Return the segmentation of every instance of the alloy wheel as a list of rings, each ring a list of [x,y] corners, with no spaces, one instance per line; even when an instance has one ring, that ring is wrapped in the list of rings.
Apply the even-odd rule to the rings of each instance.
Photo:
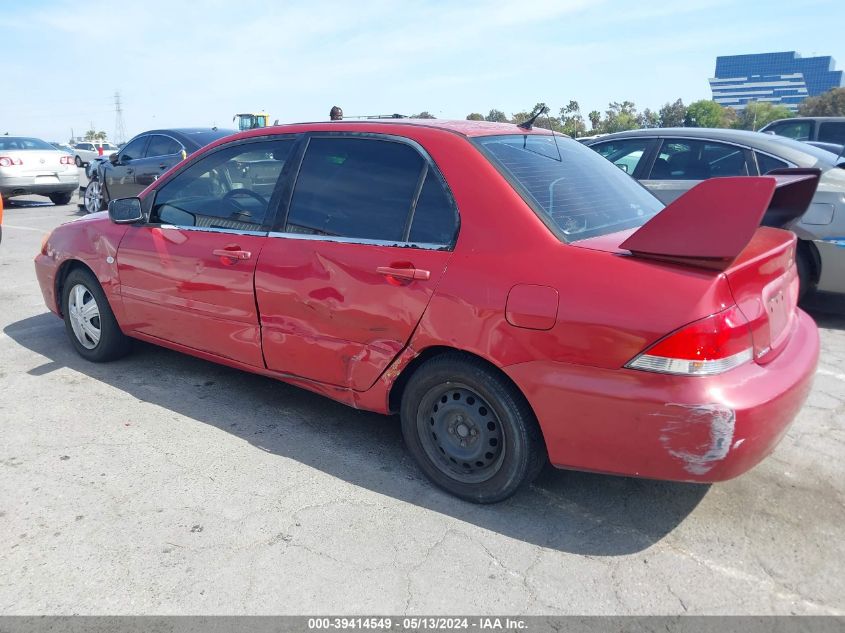
[[[88,213],[94,213],[100,211],[102,207],[102,193],[101,186],[98,180],[91,180],[85,189],[84,198],[84,207]]]

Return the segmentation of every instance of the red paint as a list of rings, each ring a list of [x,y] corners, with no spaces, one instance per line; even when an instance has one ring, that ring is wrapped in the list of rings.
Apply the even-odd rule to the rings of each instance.
[[[520,284],[513,287],[508,294],[506,305],[506,318],[508,322],[516,327],[538,330],[548,330],[554,326],[557,314],[559,297],[556,289],[550,287],[526,284]]]
[[[56,228],[35,264],[47,306],[57,312],[55,278],[63,264],[76,259],[96,271],[123,330],[129,335],[224,364],[284,380],[360,408],[388,413],[391,388],[417,355],[433,348],[454,348],[479,356],[505,372],[522,391],[539,419],[552,462],[558,466],[669,479],[712,481],[734,476],[753,466],[773,448],[806,398],[818,357],[818,339],[813,322],[794,306],[794,236],[778,229],[760,229],[734,239],[724,224],[712,231],[688,210],[682,214],[698,228],[690,233],[676,217],[645,245],[674,255],[725,258],[721,271],[633,256],[623,245],[644,240],[643,228],[567,244],[561,243],[501,175],[467,140],[467,136],[509,133],[547,134],[483,122],[373,122],[295,125],[244,132],[239,138],[327,130],[392,134],[415,140],[429,153],[447,181],[460,213],[461,228],[453,251],[114,225],[102,213]],[[625,369],[624,364],[669,334],[736,305],[748,321],[758,358],[717,376],[681,377]],[[742,183],[705,189],[719,198],[721,212],[755,213],[775,188],[771,179],[746,179]],[[144,198],[174,176],[174,168],[143,193]],[[203,156],[208,148],[188,158],[188,164]]]

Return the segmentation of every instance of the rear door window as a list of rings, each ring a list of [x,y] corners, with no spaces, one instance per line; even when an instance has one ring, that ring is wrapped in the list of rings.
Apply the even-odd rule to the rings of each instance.
[[[823,142],[834,143],[842,145],[845,144],[845,121],[839,122],[824,122],[820,123],[818,140]]]
[[[292,195],[285,231],[294,233],[397,242],[404,240],[406,226],[426,164],[419,152],[408,144],[386,140],[341,137],[323,138],[316,137],[310,139]],[[428,192],[425,202],[427,206],[437,206],[432,193]],[[434,230],[425,228],[422,218],[417,232],[421,235]],[[436,211],[424,213],[425,217],[436,215]]]
[[[713,177],[736,176],[748,176],[749,172],[744,148],[715,142],[684,139],[665,139],[651,170],[649,180],[703,180]]]

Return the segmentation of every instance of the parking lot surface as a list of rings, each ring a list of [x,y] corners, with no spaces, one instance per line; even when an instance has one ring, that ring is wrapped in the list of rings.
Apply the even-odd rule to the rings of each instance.
[[[124,360],[99,366],[80,359],[68,343],[62,322],[45,309],[31,262],[45,233],[82,214],[75,204],[58,207],[35,197],[13,201],[5,211],[0,267],[0,614],[373,614],[641,614],[720,613],[757,614],[845,614],[845,317],[845,304],[815,297],[810,311],[821,327],[822,358],[809,401],[774,454],[743,478],[712,486],[676,484],[547,469],[530,488],[502,504],[479,507],[457,500],[430,485],[405,452],[397,419],[354,410],[288,385],[141,343]]]

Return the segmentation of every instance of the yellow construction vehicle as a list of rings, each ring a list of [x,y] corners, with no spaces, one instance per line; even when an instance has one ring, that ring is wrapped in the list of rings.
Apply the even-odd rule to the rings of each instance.
[[[259,112],[257,113],[241,113],[237,114],[233,117],[233,121],[237,120],[238,124],[238,130],[241,131],[266,127],[269,125],[269,114],[265,112]]]

